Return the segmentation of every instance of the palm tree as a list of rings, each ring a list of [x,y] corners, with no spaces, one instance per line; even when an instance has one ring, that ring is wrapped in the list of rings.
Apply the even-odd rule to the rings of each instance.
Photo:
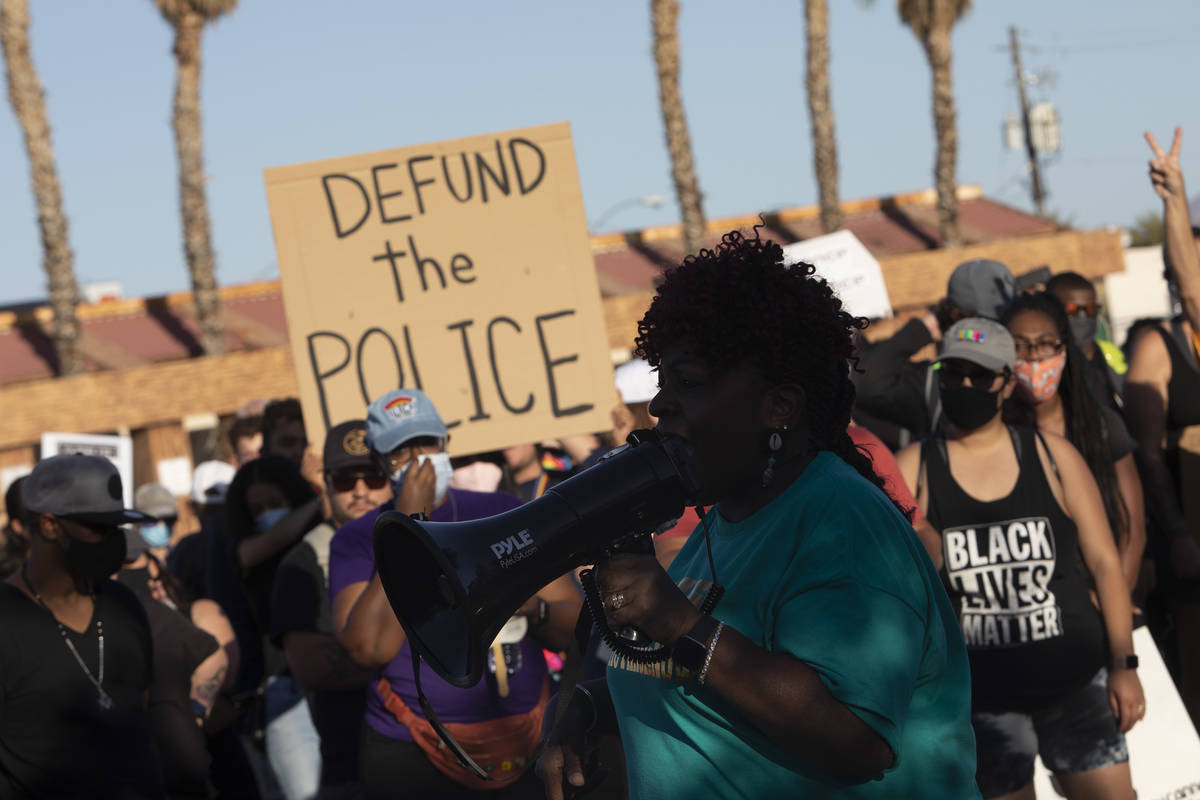
[[[180,201],[185,256],[191,278],[196,313],[200,324],[202,345],[207,355],[218,355],[224,351],[223,334],[206,197],[200,111],[201,37],[205,24],[230,11],[236,6],[238,0],[153,0],[175,33],[174,52],[177,63],[177,79],[173,113],[173,122],[179,166]]]
[[[31,176],[43,249],[43,266],[47,275],[50,300],[54,315],[52,335],[60,375],[76,374],[84,370],[83,360],[78,351],[79,327],[76,312],[78,294],[68,233],[68,223],[63,210],[61,192],[54,156],[43,90],[32,61],[29,38],[29,14],[27,0],[0,0],[0,46],[3,50],[10,102],[23,131],[30,162]]]
[[[956,187],[957,134],[951,72],[952,50],[950,34],[954,25],[970,8],[970,0],[898,0],[898,11],[902,22],[910,27],[918,39],[925,53],[932,72],[933,110],[937,144],[935,179],[940,230],[944,246],[958,246],[963,243],[959,227]]]
[[[679,0],[651,0],[654,57],[658,76],[660,103],[676,192],[682,215],[684,247],[688,254],[697,253],[703,244],[705,227],[701,193],[695,171],[688,129],[679,86],[679,45],[676,24],[679,12]]]
[[[828,16],[827,0],[805,0],[807,51],[806,89],[812,132],[814,165],[819,193],[821,229],[825,233],[834,232],[842,226],[842,213],[838,197],[838,166],[833,113],[830,101],[829,75]]]

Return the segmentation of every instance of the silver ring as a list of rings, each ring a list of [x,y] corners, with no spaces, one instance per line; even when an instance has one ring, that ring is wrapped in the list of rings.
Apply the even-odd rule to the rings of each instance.
[[[619,610],[625,603],[623,592],[617,592],[609,595],[608,602],[609,608],[613,611]]]

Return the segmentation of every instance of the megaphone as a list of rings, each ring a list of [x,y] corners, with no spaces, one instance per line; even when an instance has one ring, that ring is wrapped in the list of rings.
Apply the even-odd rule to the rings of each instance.
[[[687,447],[678,438],[661,436],[654,431],[634,431],[627,444],[606,454],[596,465],[546,491],[540,498],[506,513],[474,521],[442,523],[422,521],[394,511],[381,513],[374,526],[375,561],[384,591],[413,648],[444,680],[458,687],[472,687],[482,676],[487,649],[505,623],[528,598],[558,577],[582,565],[591,564],[615,552],[638,549],[630,544],[647,539],[659,525],[681,516],[685,505],[697,495],[697,485],[688,467]]]

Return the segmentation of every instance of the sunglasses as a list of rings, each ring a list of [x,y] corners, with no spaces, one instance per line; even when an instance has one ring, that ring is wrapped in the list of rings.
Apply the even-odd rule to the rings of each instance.
[[[355,471],[353,472],[342,472],[334,473],[329,476],[330,483],[335,491],[340,492],[352,491],[360,479],[364,482],[368,490],[376,491],[385,487],[388,482],[387,477],[377,472],[367,472]]]
[[[998,376],[1005,375],[1007,371],[997,372],[978,365],[964,364],[952,364],[947,362],[940,365],[938,369],[938,379],[942,386],[948,388],[957,388],[963,384],[964,380],[976,388],[989,388]]]
[[[1082,304],[1071,303],[1065,304],[1064,309],[1069,317],[1081,312],[1085,313],[1089,316],[1096,316],[1100,309],[1100,304],[1093,302],[1092,303]]]

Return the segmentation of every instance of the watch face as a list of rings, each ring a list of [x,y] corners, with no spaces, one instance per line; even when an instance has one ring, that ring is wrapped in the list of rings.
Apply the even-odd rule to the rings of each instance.
[[[672,653],[673,658],[677,664],[690,670],[695,671],[700,667],[707,652],[705,645],[685,636],[677,641]]]

